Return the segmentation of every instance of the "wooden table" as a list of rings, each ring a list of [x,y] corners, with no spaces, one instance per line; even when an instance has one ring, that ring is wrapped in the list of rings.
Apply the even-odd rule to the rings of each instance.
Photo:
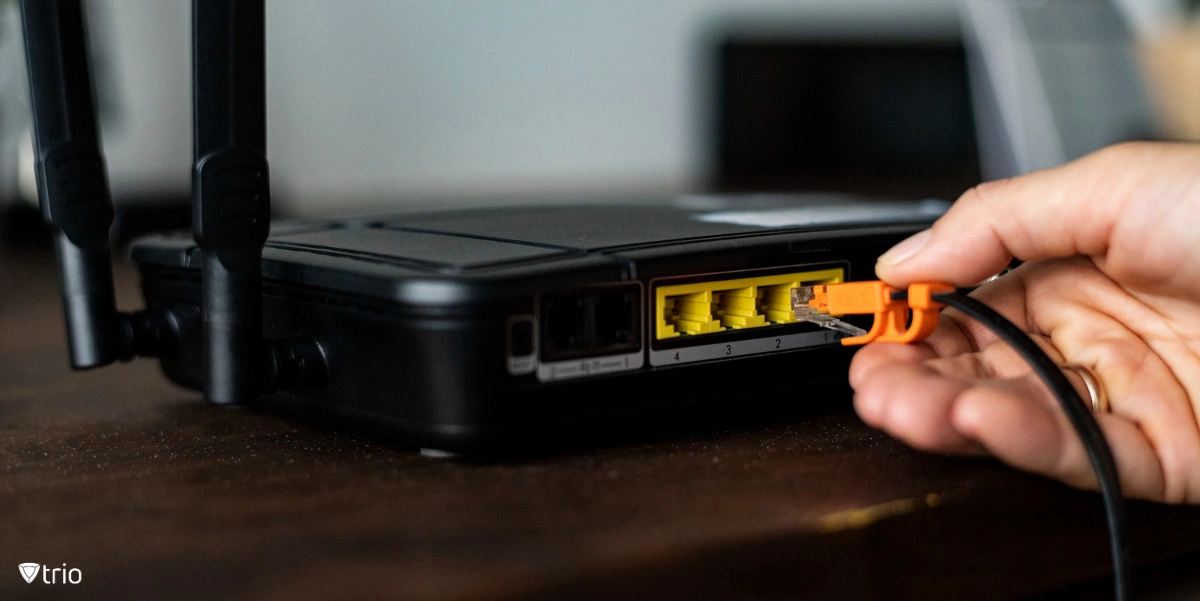
[[[850,412],[498,464],[429,459],[407,448],[257,412],[208,406],[193,392],[173,387],[146,360],[75,375],[67,370],[52,259],[44,253],[0,253],[0,599],[439,599],[752,599],[801,598],[857,599],[1011,599],[1105,575],[1109,559],[1099,498],[1005,468],[991,460],[936,457],[913,451],[864,426]],[[1130,512],[1137,558],[1143,563],[1200,548],[1200,509],[1134,504]],[[81,569],[79,585],[25,584],[15,568],[22,561]],[[117,271],[123,306],[137,307],[134,274]]]

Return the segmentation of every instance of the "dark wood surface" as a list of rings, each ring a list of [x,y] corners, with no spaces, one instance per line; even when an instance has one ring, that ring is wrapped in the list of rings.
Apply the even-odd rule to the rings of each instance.
[[[208,406],[194,392],[173,387],[149,360],[78,374],[67,370],[51,257],[38,253],[0,252],[0,599],[514,599],[647,598],[1012,599],[1101,576],[1107,571],[1107,546],[1098,497],[1008,469],[988,459],[945,458],[915,452],[864,426],[848,412],[545,457],[490,463],[445,461],[422,456],[414,450],[257,412]],[[1200,509],[1138,503],[1131,507],[1136,557],[1144,563],[1200,547]],[[78,585],[25,584],[15,566],[26,561],[80,568],[84,581]],[[132,273],[118,270],[122,305],[138,306]]]

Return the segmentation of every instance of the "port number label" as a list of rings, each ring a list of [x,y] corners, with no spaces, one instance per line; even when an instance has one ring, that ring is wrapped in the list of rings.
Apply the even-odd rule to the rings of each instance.
[[[556,362],[550,363],[539,363],[537,367],[537,375],[540,381],[559,380],[641,368],[643,364],[643,356],[640,352],[622,355]]]
[[[737,341],[739,342],[692,346],[675,349],[656,351],[652,349],[650,353],[650,361],[652,365],[659,365],[711,360],[802,348],[835,343],[840,339],[840,335],[831,331],[820,331],[793,334],[771,338]]]

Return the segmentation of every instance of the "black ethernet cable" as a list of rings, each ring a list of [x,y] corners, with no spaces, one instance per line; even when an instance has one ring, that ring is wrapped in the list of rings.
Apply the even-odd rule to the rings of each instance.
[[[1115,597],[1116,601],[1129,601],[1131,592],[1131,562],[1125,506],[1118,473],[1112,451],[1103,435],[1096,418],[1057,364],[1021,329],[990,307],[960,291],[933,295],[933,299],[957,310],[988,328],[1020,354],[1051,390],[1057,399],[1083,444],[1097,479],[1105,510],[1109,534],[1113,566]],[[907,299],[907,291],[893,294],[894,301]]]

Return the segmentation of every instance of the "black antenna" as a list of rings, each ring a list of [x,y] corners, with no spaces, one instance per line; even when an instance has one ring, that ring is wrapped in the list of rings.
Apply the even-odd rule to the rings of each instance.
[[[116,307],[113,287],[109,233],[114,215],[99,138],[93,103],[93,91],[88,63],[84,19],[79,0],[22,0],[21,5],[29,73],[39,198],[43,216],[53,231],[59,264],[71,362],[74,369],[87,369],[109,364],[128,354]]]
[[[322,346],[307,333],[271,340],[263,339],[261,257],[269,227],[269,194],[265,144],[264,0],[193,0],[195,160],[193,178],[195,236],[203,255],[202,305],[179,301],[129,314],[116,311],[108,234],[114,215],[99,138],[88,59],[85,21],[80,0],[21,0],[33,111],[39,195],[44,217],[56,237],[72,366],[84,370],[139,356],[168,356],[202,342],[182,333],[195,331],[194,323],[203,320],[205,397],[219,404],[246,404],[264,392],[325,386],[329,371]]]
[[[262,359],[263,355],[261,254],[269,231],[270,210],[268,168],[266,157],[264,0],[193,0],[194,137],[193,210],[195,237],[203,253],[203,311],[205,358],[205,395],[211,402],[223,404],[246,404],[257,398],[263,389]]]
[[[21,8],[30,85],[39,198],[44,218],[53,232],[60,270],[71,363],[74,369],[89,369],[138,356],[154,356],[178,350],[181,315],[163,308],[127,314],[116,311],[108,235],[114,215],[99,138],[87,52],[85,20],[80,0],[21,0]]]

